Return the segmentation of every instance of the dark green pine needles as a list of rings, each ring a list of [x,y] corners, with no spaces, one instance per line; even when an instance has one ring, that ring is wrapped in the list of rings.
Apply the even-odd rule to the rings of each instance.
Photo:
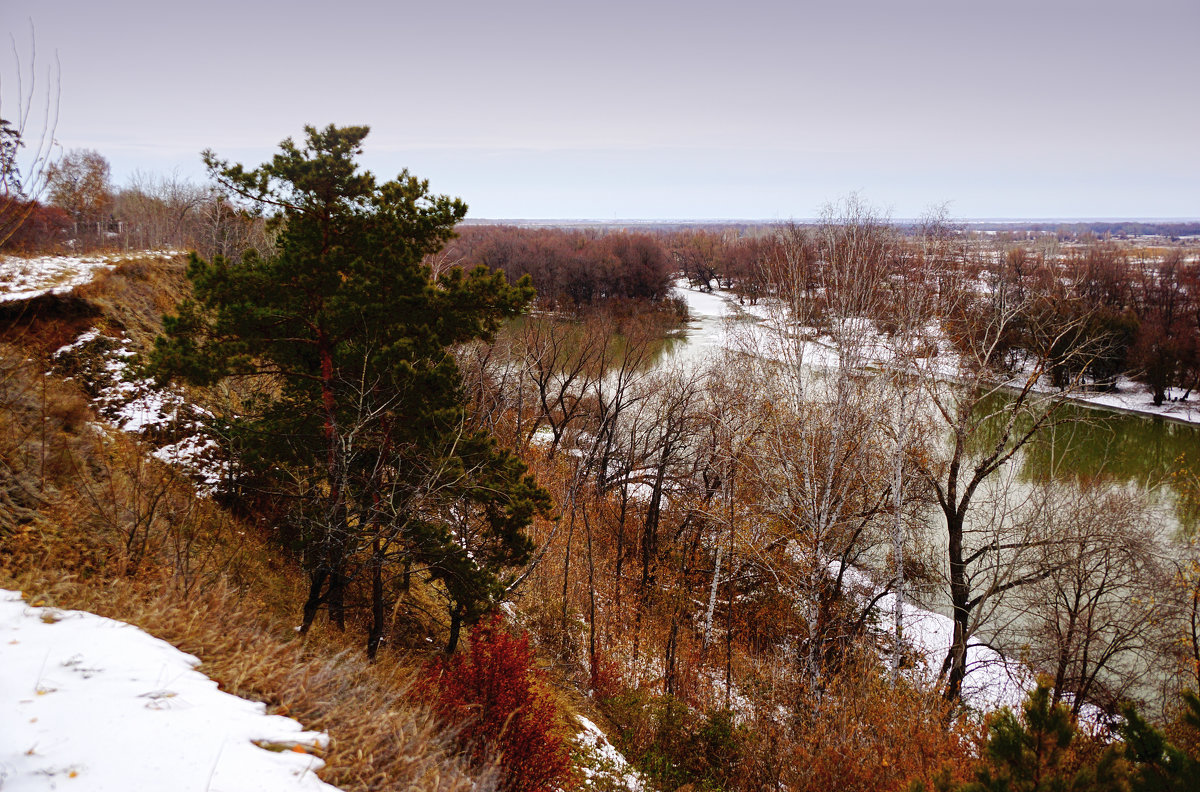
[[[308,126],[302,147],[287,139],[271,161],[252,171],[204,153],[209,172],[224,188],[264,214],[276,235],[273,253],[248,252],[238,260],[192,258],[188,271],[195,295],[165,319],[165,335],[157,339],[150,366],[160,379],[178,378],[204,386],[233,378],[244,397],[225,428],[238,463],[258,485],[282,497],[311,582],[302,629],[307,630],[322,604],[339,627],[344,625],[349,583],[362,574],[368,577],[373,621],[367,646],[373,657],[384,634],[386,605],[416,574],[423,574],[446,599],[451,621],[450,651],[462,623],[479,617],[503,591],[505,569],[524,563],[533,549],[524,532],[535,516],[549,513],[549,496],[527,473],[523,463],[484,434],[467,429],[462,385],[451,347],[476,339],[489,339],[504,319],[523,311],[535,294],[526,277],[514,285],[483,267],[465,273],[457,267],[435,275],[422,261],[443,246],[467,211],[461,200],[428,193],[428,183],[404,173],[382,185],[354,163],[369,128],[329,126],[321,131]]]

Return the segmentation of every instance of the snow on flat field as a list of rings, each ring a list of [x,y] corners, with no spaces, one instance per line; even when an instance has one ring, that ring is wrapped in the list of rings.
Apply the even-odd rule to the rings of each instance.
[[[718,354],[724,350],[738,347],[737,332],[733,325],[740,321],[761,319],[765,310],[764,306],[758,306],[752,311],[746,306],[739,306],[737,296],[721,290],[706,292],[690,287],[684,278],[674,283],[674,294],[686,302],[690,316],[685,343],[676,345],[671,352],[672,357],[678,361],[687,363],[698,362],[709,356]]]
[[[216,683],[193,668],[200,661],[130,625],[88,613],[28,606],[17,592],[0,590],[0,747],[0,787],[6,792],[39,792],[57,789],[122,792],[163,789],[179,792],[336,791],[314,775],[324,762],[309,753],[326,745],[326,735],[305,731],[294,719],[265,715],[265,706],[218,691]]]
[[[92,279],[97,270],[110,269],[123,261],[149,257],[166,258],[179,255],[180,251],[145,251],[122,254],[81,256],[44,256],[32,258],[9,256],[0,257],[0,302],[30,299],[47,293],[62,294]]]
[[[736,297],[719,290],[705,292],[691,287],[685,279],[679,279],[674,282],[674,289],[677,296],[682,297],[686,302],[692,319],[722,319],[736,314]]]

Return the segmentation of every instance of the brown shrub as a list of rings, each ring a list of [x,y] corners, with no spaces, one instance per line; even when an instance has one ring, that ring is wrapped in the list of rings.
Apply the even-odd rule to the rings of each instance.
[[[752,728],[757,740],[749,750],[743,789],[754,789],[774,779],[794,790],[830,790],[877,792],[908,790],[918,780],[933,789],[932,779],[940,773],[949,773],[951,778],[965,781],[978,739],[974,723],[953,720],[944,701],[934,693],[918,689],[902,681],[894,686],[866,661],[847,666],[842,672],[829,678],[820,694],[802,691],[791,710],[796,714],[790,723],[781,723],[773,713],[762,709]]]
[[[505,792],[553,792],[569,778],[570,764],[565,735],[557,723],[557,708],[545,689],[546,681],[535,669],[528,637],[507,632],[498,614],[472,628],[468,651],[435,662],[428,671],[422,689],[438,713],[448,721],[462,723],[457,743],[479,763],[494,762],[500,773],[499,789]]]

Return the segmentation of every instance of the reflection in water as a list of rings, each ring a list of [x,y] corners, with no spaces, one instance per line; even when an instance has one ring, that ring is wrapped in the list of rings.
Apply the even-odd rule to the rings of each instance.
[[[596,366],[605,372],[621,363],[630,344],[645,343],[645,348],[635,356],[640,360],[637,370],[647,370],[657,367],[676,350],[688,346],[688,334],[667,315],[643,317],[641,326],[628,317],[613,319],[596,318],[591,326],[585,318],[546,314],[533,316],[525,315],[508,320],[496,336],[503,345],[516,345],[527,339],[532,329],[543,342],[551,335],[555,337],[553,358],[561,374],[580,363],[581,358],[586,361],[584,368],[591,374]],[[631,324],[639,335],[631,338],[625,331]],[[603,343],[598,343],[596,334],[602,335]],[[534,331],[534,324],[539,324],[543,327]]]
[[[1054,424],[1044,428],[1022,451],[1018,459],[1018,477],[1027,483],[1073,479],[1085,484],[1104,479],[1142,488],[1158,499],[1166,499],[1177,524],[1168,526],[1173,534],[1180,528],[1191,534],[1200,526],[1200,499],[1194,489],[1200,478],[1200,424],[1185,424],[1155,416],[1130,414],[1096,407],[1068,404],[1061,406]],[[681,288],[675,291],[688,302],[691,317],[685,328],[662,323],[646,359],[646,369],[665,364],[700,365],[712,354],[733,344],[733,325],[754,325],[760,320],[723,293],[703,293]],[[972,452],[992,446],[997,438],[998,424],[990,428],[985,425],[975,436]],[[1008,395],[996,394],[979,404],[982,411],[996,413]],[[508,331],[519,337],[525,319],[514,320]],[[582,324],[558,319],[552,321],[574,324],[580,340],[585,333]],[[619,348],[626,341],[617,335],[614,345]]]
[[[1057,420],[1039,432],[1025,448],[1020,460],[1019,474],[1024,480],[1033,482],[1072,479],[1085,483],[1106,479],[1143,488],[1158,498],[1168,498],[1178,527],[1191,534],[1197,528],[1198,516],[1195,497],[1189,497],[1188,483],[1200,474],[1200,425],[1186,424],[1153,416],[1144,416],[1067,403],[1059,409]],[[993,439],[986,431],[979,435],[981,447]],[[1006,396],[997,395],[991,408],[995,409]]]

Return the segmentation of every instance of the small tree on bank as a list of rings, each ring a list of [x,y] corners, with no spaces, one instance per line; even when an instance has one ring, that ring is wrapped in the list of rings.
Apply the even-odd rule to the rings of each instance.
[[[253,383],[255,393],[232,420],[231,434],[242,461],[294,502],[302,518],[299,539],[310,583],[301,630],[307,630],[323,604],[338,627],[344,627],[347,586],[360,570],[370,569],[373,621],[369,649],[373,655],[383,635],[384,602],[413,569],[442,584],[449,602],[452,651],[461,621],[477,616],[498,594],[501,569],[524,562],[532,546],[522,531],[536,515],[549,512],[549,496],[526,474],[524,465],[479,434],[464,433],[464,397],[451,346],[493,335],[502,319],[518,314],[534,296],[526,280],[513,285],[482,267],[466,273],[456,267],[435,277],[421,260],[444,245],[467,210],[460,200],[428,193],[428,184],[405,173],[382,184],[354,163],[368,127],[323,128],[308,127],[302,147],[287,139],[271,161],[252,171],[204,154],[211,175],[226,189],[266,214],[278,232],[274,254],[265,257],[252,251],[235,263],[218,256],[209,263],[194,255],[188,270],[195,295],[164,320],[165,335],[158,339],[151,363],[159,375],[207,385],[235,377]]]
[[[107,229],[106,221],[110,219],[114,198],[108,161],[97,151],[88,149],[72,149],[46,169],[46,180],[50,202],[70,214],[74,222],[75,235],[99,235]]]

